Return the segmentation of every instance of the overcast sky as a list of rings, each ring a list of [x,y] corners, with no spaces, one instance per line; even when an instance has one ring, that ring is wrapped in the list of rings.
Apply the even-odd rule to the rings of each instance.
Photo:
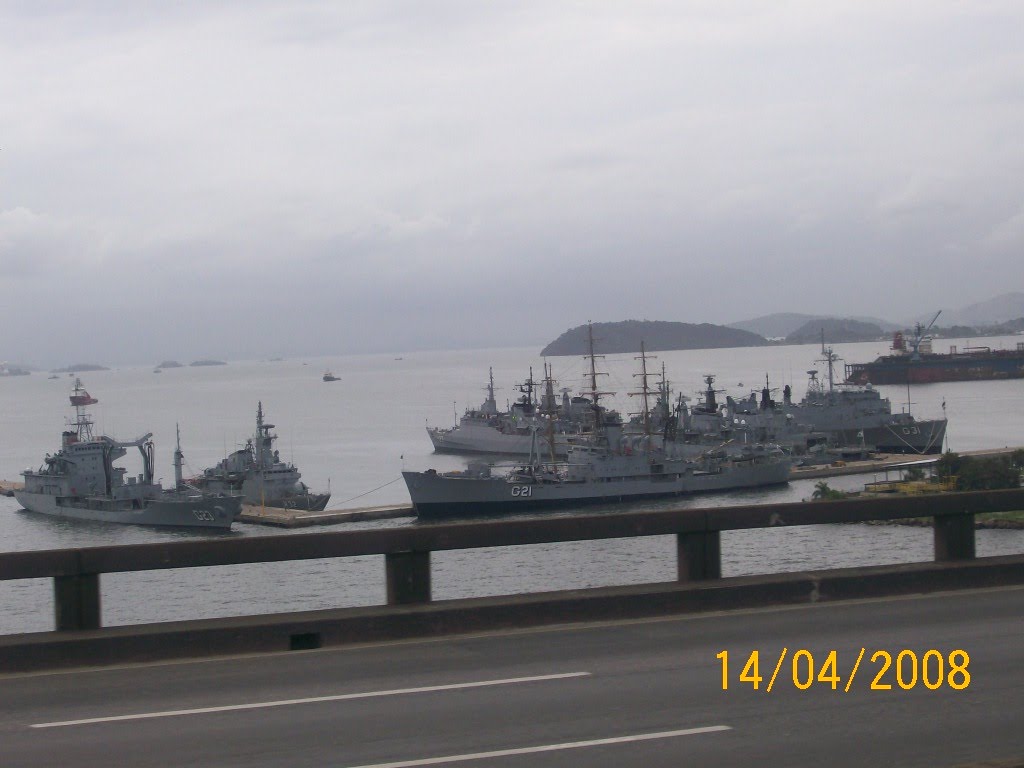
[[[441,348],[542,345],[573,325],[630,318],[725,323],[778,311],[872,315],[895,321],[1024,289],[1024,3],[970,1],[532,2],[18,2],[0,2],[0,359],[39,364],[245,358]]]

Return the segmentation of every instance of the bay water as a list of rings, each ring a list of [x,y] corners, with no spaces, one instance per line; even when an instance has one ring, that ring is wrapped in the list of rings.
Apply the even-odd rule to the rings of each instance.
[[[78,374],[99,403],[91,408],[96,432],[125,440],[154,433],[157,476],[171,484],[175,426],[180,427],[187,474],[197,474],[243,444],[255,429],[257,402],[262,402],[266,420],[275,425],[281,459],[296,463],[311,489],[332,491],[331,509],[409,503],[400,470],[465,467],[464,457],[434,454],[424,427],[452,425],[466,408],[479,406],[492,367],[500,405],[519,396],[513,385],[544,374],[535,347],[228,362],[221,366],[167,368],[156,374],[152,363]],[[385,601],[383,557],[370,557],[104,575],[101,579],[104,625],[379,604]],[[433,590],[437,599],[671,580],[676,576],[673,537],[643,538],[434,553]],[[723,533],[723,574],[730,575],[931,560],[931,529],[896,526],[840,525]],[[957,451],[1024,445],[1024,379],[878,388],[898,412],[908,408],[919,418],[948,417],[947,448]],[[791,384],[797,399],[805,392],[808,369],[824,370],[818,345],[655,352],[647,369],[665,372],[673,390],[698,398],[705,374],[716,375],[715,387],[740,398],[768,383],[773,390]],[[408,518],[291,531],[239,523],[229,532],[170,530],[63,520],[23,511],[13,498],[0,497],[0,552],[166,541],[204,537],[232,537],[417,524]],[[0,479],[19,482],[21,470],[39,467],[45,454],[58,450],[74,377],[36,372],[29,376],[0,378]],[[0,633],[46,631],[54,626],[50,580],[0,581]],[[815,481],[801,479],[783,487],[646,503],[642,509],[799,501],[811,497]],[[601,388],[614,392],[606,401],[625,415],[640,410],[637,355],[608,355],[598,361]],[[979,530],[978,555],[1024,553],[1024,531]],[[549,358],[559,388],[582,391],[589,363],[582,356]],[[835,351],[848,362],[864,362],[888,351],[885,341],[835,345]],[[937,352],[950,344],[1013,347],[1020,336],[981,340],[959,339],[935,342]],[[873,475],[829,478],[832,488],[860,489]],[[132,474],[141,472],[141,460],[131,454],[120,462]],[[324,371],[331,370],[340,381],[323,382]]]

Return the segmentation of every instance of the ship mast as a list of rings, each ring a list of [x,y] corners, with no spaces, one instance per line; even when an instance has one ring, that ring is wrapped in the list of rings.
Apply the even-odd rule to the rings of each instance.
[[[602,409],[598,402],[601,396],[615,394],[611,392],[599,391],[597,385],[597,375],[607,375],[607,373],[598,373],[596,370],[596,358],[605,356],[597,356],[594,352],[594,342],[592,324],[588,322],[588,354],[583,357],[590,360],[589,383],[589,389],[584,392],[592,398],[592,408],[594,412],[595,426],[595,432],[600,431],[603,426]]]
[[[265,424],[263,419],[262,402],[258,401],[256,446],[255,447],[256,454],[255,458],[257,466],[263,471],[266,467],[268,457],[270,456],[271,446],[275,436],[269,433],[274,428],[274,424]]]
[[[537,386],[535,380],[533,379],[532,366],[529,367],[529,377],[524,383],[515,385],[515,389],[524,394],[525,396],[522,400],[525,413],[532,413],[535,402],[533,393]]]
[[[541,413],[546,416],[547,422],[547,437],[552,464],[556,461],[556,456],[554,430],[554,420],[557,413],[557,405],[554,394],[554,386],[555,382],[552,376],[552,370],[548,363],[544,362],[544,369],[545,375],[543,380],[544,386],[544,395],[541,402]]]
[[[184,484],[183,479],[183,472],[182,468],[183,462],[183,454],[180,445],[180,429],[178,424],[176,424],[176,447],[174,455],[175,486],[176,490],[181,490]]]
[[[641,378],[641,386],[639,391],[629,393],[630,396],[641,396],[643,404],[642,409],[642,413],[644,433],[648,438],[648,452],[650,448],[651,425],[650,419],[649,396],[651,392],[648,381],[649,375],[646,364],[648,358],[645,353],[645,346],[643,341],[641,341],[640,357],[634,358],[641,361],[641,372],[633,375]]]
[[[830,393],[834,390],[834,363],[841,359],[838,355],[834,353],[832,347],[826,348],[824,338],[824,331],[822,328],[821,335],[821,351],[822,357],[821,361],[827,363],[827,373]]]
[[[494,416],[497,412],[497,404],[496,406],[493,372],[493,367],[489,367],[489,379],[487,387],[484,389],[487,393],[487,397],[484,402],[481,411],[488,416]]]
[[[66,422],[68,427],[74,427],[78,442],[93,440],[93,421],[85,409],[87,405],[95,404],[99,401],[90,395],[84,388],[80,379],[76,377],[74,387],[69,400],[74,407],[76,415],[74,421]]]

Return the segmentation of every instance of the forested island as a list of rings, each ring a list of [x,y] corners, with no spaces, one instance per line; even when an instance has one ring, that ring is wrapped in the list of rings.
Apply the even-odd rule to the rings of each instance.
[[[646,350],[651,352],[673,350],[766,346],[769,342],[760,335],[743,330],[705,323],[693,324],[680,322],[627,320],[619,322],[593,323],[592,327],[596,352],[609,354],[638,352],[642,340]],[[580,325],[565,332],[541,351],[541,356],[551,356],[588,354],[588,325]]]

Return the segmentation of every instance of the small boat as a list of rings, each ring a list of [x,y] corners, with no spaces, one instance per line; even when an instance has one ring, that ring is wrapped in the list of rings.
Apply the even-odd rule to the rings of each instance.
[[[323,378],[323,382],[331,382],[340,380],[338,377],[334,376],[332,372],[329,370],[324,373]]]

